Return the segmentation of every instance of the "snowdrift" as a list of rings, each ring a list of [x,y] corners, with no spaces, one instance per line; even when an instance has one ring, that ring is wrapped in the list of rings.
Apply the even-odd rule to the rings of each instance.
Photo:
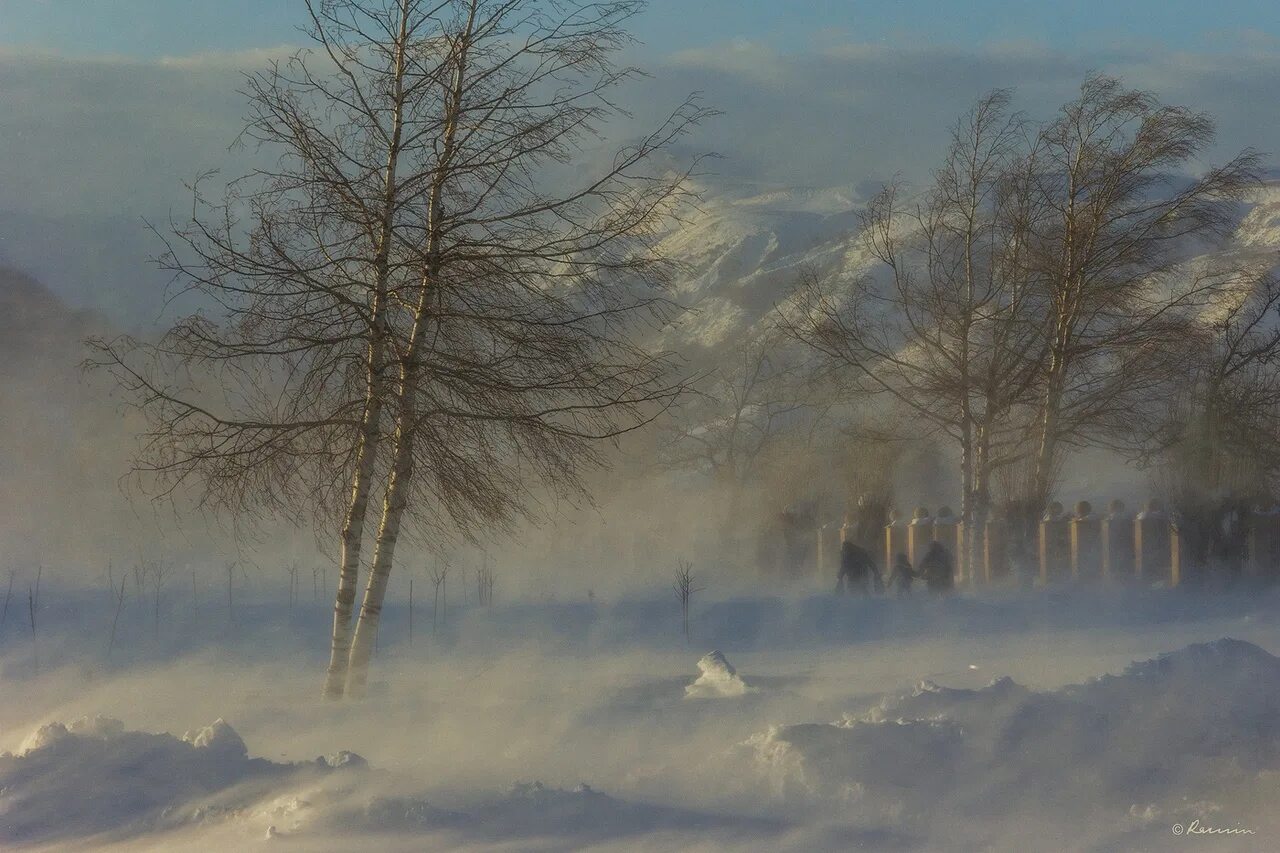
[[[718,701],[689,703],[683,678],[648,683],[660,693],[635,714],[658,714],[670,736],[689,738],[645,765],[641,756],[604,783],[635,799],[614,797],[534,760],[529,771],[554,775],[559,784],[451,788],[448,779],[410,778],[372,767],[352,752],[293,763],[256,758],[239,734],[223,720],[181,736],[131,731],[120,721],[100,717],[39,726],[13,754],[0,754],[0,848],[118,842],[200,850],[242,850],[270,839],[296,840],[299,850],[352,849],[362,844],[390,850],[475,848],[576,849],[598,845],[620,849],[804,849],[1165,850],[1173,823],[1247,827],[1258,834],[1241,839],[1195,840],[1197,850],[1268,849],[1280,830],[1272,805],[1280,789],[1280,659],[1249,643],[1224,638],[1132,664],[1122,672],[1053,690],[1033,690],[1004,677],[978,689],[950,688],[926,681],[900,694],[861,693],[821,706],[809,691],[752,690],[722,654],[703,657],[697,682]],[[558,738],[580,747],[602,734],[646,740],[655,729],[633,726],[638,718],[612,708],[576,718]],[[818,708],[828,720],[850,706],[859,709],[833,722],[796,724]],[[403,750],[432,749],[436,740],[404,737]],[[275,756],[284,745],[265,736],[258,749]],[[663,799],[662,788],[679,785],[686,793]],[[422,792],[427,781],[437,785],[430,801]]]
[[[779,795],[789,799],[855,806],[865,814],[896,822],[931,823],[943,815],[964,814],[972,824],[1016,815],[1060,823],[1138,827],[1163,823],[1165,831],[1179,815],[1200,816],[1232,805],[1238,815],[1253,797],[1273,798],[1280,769],[1280,659],[1251,644],[1225,639],[1197,645],[1129,666],[1123,673],[1048,692],[1031,691],[1004,677],[979,690],[950,689],[925,681],[909,692],[888,697],[868,711],[832,723],[777,726],[750,738],[746,746]]]
[[[705,655],[698,661],[699,677],[685,689],[685,697],[693,699],[737,697],[752,691],[720,651],[715,650]]]
[[[223,720],[179,738],[167,733],[153,734],[126,730],[120,721],[99,717],[66,724],[55,722],[42,726],[27,739],[18,755],[0,754],[0,843],[43,842],[100,835],[117,836],[167,829],[236,814],[284,784],[302,786],[336,770],[362,769],[365,762],[358,756],[346,752],[302,764],[280,764],[249,756],[243,739]]]
[[[347,751],[301,763],[277,763],[249,756],[245,743],[223,719],[181,737],[126,730],[119,720],[100,718],[46,724],[30,735],[17,754],[0,753],[0,847],[86,841],[109,842],[171,833],[190,842],[190,833],[214,832],[218,841],[194,841],[198,849],[236,849],[255,841],[293,837],[350,850],[350,845],[337,839],[375,835],[417,838],[439,834],[454,840],[569,839],[571,847],[656,831],[766,833],[774,828],[764,821],[742,820],[619,800],[582,784],[568,791],[536,782],[515,784],[509,791],[477,803],[466,812],[439,808],[420,797],[405,794],[402,781],[369,767],[363,758]]]

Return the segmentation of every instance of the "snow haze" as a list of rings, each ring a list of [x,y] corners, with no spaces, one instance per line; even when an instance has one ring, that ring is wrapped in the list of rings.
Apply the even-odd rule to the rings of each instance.
[[[1278,832],[1270,806],[1280,679],[1274,597],[1229,597],[1210,606],[1173,593],[1154,599],[1071,596],[1049,605],[1032,597],[942,602],[922,600],[891,614],[876,603],[809,598],[709,601],[697,612],[693,645],[685,646],[664,607],[628,628],[624,604],[479,611],[459,607],[451,629],[408,645],[404,612],[388,622],[370,705],[332,705],[317,698],[309,630],[324,618],[320,607],[293,613],[250,611],[230,630],[219,612],[162,626],[163,644],[126,633],[110,661],[101,647],[102,619],[92,600],[61,614],[53,593],[43,637],[47,667],[34,677],[20,626],[6,625],[2,676],[24,696],[0,710],[0,822],[5,842],[51,848],[91,838],[103,849],[252,849],[274,832],[301,849],[328,850],[359,837],[381,849],[592,849],[835,850],[860,842],[876,849],[1161,849],[1173,823],[1194,820]],[[725,657],[748,687],[696,699],[688,684],[721,682]],[[700,646],[729,650],[699,661]],[[190,647],[176,659],[163,650],[176,644]]]
[[[258,851],[805,851],[1056,853],[1280,851],[1280,90],[1280,5],[1259,0],[1018,3],[555,0],[0,0],[0,850],[108,853]]]

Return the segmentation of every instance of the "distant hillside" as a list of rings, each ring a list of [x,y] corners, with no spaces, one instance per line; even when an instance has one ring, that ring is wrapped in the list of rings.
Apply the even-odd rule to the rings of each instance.
[[[0,268],[0,554],[0,568],[22,568],[39,559],[63,569],[67,563],[96,562],[95,555],[116,538],[128,513],[116,484],[127,469],[127,448],[133,444],[137,423],[118,412],[108,399],[105,382],[83,375],[80,366],[86,354],[82,339],[106,326],[91,313],[71,308],[34,277],[9,268]]]
[[[79,341],[91,330],[93,319],[88,312],[73,309],[35,278],[15,269],[0,266],[0,352],[9,360],[35,354],[44,359],[60,351],[71,364],[80,361]],[[74,345],[74,352],[67,349],[67,345]]]

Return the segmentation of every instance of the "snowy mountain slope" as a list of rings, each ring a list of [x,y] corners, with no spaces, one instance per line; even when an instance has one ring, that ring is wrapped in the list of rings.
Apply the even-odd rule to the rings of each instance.
[[[117,481],[128,469],[128,453],[140,424],[133,416],[118,409],[104,377],[85,374],[80,364],[89,354],[82,342],[88,335],[112,333],[104,318],[70,305],[45,284],[20,272],[0,266],[0,449],[0,539],[9,547],[5,558],[18,566],[40,560],[42,552],[55,550],[48,532],[50,519],[66,516],[77,518],[77,524],[56,539],[57,555],[71,559],[97,554],[132,511],[122,503]]]
[[[667,345],[714,349],[758,325],[793,286],[801,270],[809,266],[821,274],[851,277],[873,270],[877,264],[858,243],[859,212],[868,198],[850,188],[769,188],[724,182],[708,182],[699,187],[703,197],[701,208],[661,241],[660,250],[686,265],[675,291],[680,302],[695,310],[662,342]],[[1266,182],[1248,203],[1239,207],[1240,223],[1224,246],[1192,251],[1186,261],[1188,268],[1202,268],[1219,259],[1280,263],[1280,178]]]
[[[754,186],[710,184],[698,188],[704,196],[700,209],[660,242],[659,250],[684,264],[685,270],[676,285],[677,299],[694,310],[664,343],[714,349],[758,324],[788,292],[802,269],[809,266],[825,274],[836,273],[850,275],[870,268],[872,262],[856,245],[859,210],[866,200],[847,189],[776,188],[764,190]]]
[[[1252,206],[1241,220],[1235,235],[1235,241],[1242,248],[1252,252],[1266,252],[1280,249],[1280,180],[1273,180],[1264,185],[1255,195]]]

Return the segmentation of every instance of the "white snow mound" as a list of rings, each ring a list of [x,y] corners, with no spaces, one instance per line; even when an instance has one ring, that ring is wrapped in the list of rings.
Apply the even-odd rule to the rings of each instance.
[[[255,803],[300,785],[311,785],[334,774],[361,770],[367,765],[358,755],[346,752],[305,762],[283,764],[249,756],[244,740],[222,719],[179,738],[169,734],[128,731],[119,720],[94,716],[69,723],[48,722],[29,735],[17,755],[0,754],[0,849],[24,844],[55,843],[105,833],[118,838],[218,820],[244,812]]]
[[[205,749],[225,754],[229,756],[246,757],[248,753],[247,746],[237,732],[220,717],[212,725],[204,727],[194,732],[189,731],[181,739],[199,749]]]
[[[475,803],[467,813],[441,809],[402,785],[403,780],[368,768],[366,760],[348,750],[298,763],[278,763],[249,755],[240,736],[223,719],[184,735],[127,731],[119,721],[99,717],[70,723],[54,722],[38,727],[18,755],[0,754],[0,850],[41,844],[64,848],[91,837],[114,843],[172,831],[209,832],[222,841],[184,849],[252,849],[224,841],[299,839],[323,849],[357,849],[354,840],[375,838],[381,833],[422,836],[421,849],[452,849],[460,833],[482,845],[526,849],[521,840],[538,836],[572,839],[564,849],[579,849],[607,840],[662,831],[771,831],[770,824],[616,799],[583,783],[570,791],[534,783],[516,785],[510,792]],[[437,832],[449,834],[449,843],[432,836]]]
[[[701,673],[696,680],[685,688],[685,697],[698,699],[735,697],[754,692],[754,688],[749,687],[737,673],[735,669],[720,651],[714,650],[700,658],[697,665]]]
[[[72,737],[104,739],[120,735],[124,730],[122,721],[100,715],[92,718],[82,717],[67,724],[53,722],[40,726],[25,739],[19,749],[19,755],[25,755],[33,751],[41,749]]]
[[[1236,792],[1250,790],[1262,780],[1280,778],[1280,660],[1251,643],[1224,639],[1192,646],[1129,666],[1123,673],[1045,692],[1032,691],[1003,677],[978,690],[947,688],[929,682],[885,699],[870,710],[833,723],[775,726],[750,738],[743,746],[778,797],[846,807],[855,802],[866,813],[922,822],[947,814],[994,821],[1005,815],[1042,813],[1049,802],[1054,819],[1115,827],[1138,822],[1141,815],[1167,815],[1171,822],[1191,806],[1203,810],[1208,791],[1228,803]]]

